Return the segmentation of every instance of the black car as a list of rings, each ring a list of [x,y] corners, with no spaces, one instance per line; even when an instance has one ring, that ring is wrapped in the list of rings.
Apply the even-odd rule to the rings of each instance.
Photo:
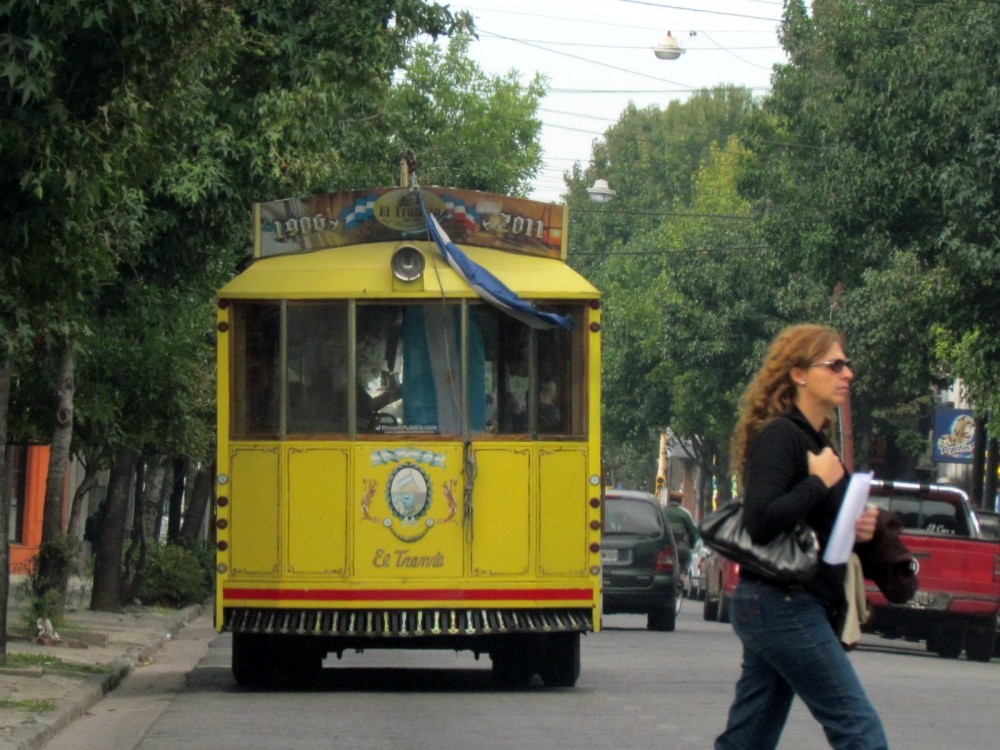
[[[645,492],[621,490],[606,491],[602,551],[603,577],[603,612],[607,614],[624,613],[647,614],[647,626],[650,630],[674,631],[678,599],[679,570],[676,545],[670,527],[664,523],[655,496]]]

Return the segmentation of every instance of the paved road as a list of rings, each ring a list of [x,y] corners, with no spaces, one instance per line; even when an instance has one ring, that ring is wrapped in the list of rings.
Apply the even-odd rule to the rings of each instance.
[[[729,626],[702,621],[699,603],[686,602],[675,633],[648,633],[640,616],[606,617],[606,631],[584,638],[582,675],[577,688],[552,690],[538,686],[511,692],[494,688],[487,658],[477,662],[471,655],[442,652],[370,652],[331,661],[323,685],[309,691],[257,692],[238,689],[229,672],[230,638],[213,634],[208,619],[201,619],[163,650],[155,666],[136,672],[125,684],[46,746],[47,750],[175,750],[186,747],[222,750],[342,748],[352,750],[486,750],[571,748],[575,750],[706,750],[724,722],[738,670],[739,643]],[[872,639],[851,656],[885,722],[892,746],[898,750],[936,750],[960,743],[961,750],[994,749],[1000,742],[1000,659],[988,664],[944,660],[927,654],[919,646]],[[818,727],[798,703],[779,746],[784,750],[821,750],[827,746]]]

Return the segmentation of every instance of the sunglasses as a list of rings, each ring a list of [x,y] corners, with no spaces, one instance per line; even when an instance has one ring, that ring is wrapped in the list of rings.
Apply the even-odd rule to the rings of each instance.
[[[851,360],[838,358],[838,359],[814,363],[809,365],[810,368],[815,367],[827,367],[834,373],[841,373],[845,368],[853,370]]]

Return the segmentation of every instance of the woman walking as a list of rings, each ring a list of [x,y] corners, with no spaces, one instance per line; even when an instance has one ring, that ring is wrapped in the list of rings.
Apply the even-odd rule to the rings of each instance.
[[[815,577],[804,585],[784,585],[743,570],[732,603],[732,623],[744,647],[742,670],[725,730],[715,741],[715,750],[772,750],[777,746],[795,695],[799,696],[821,725],[831,746],[839,750],[882,750],[888,747],[881,721],[868,699],[830,621],[846,603],[844,591],[846,565],[831,566],[821,561]],[[830,426],[833,409],[845,402],[853,374],[836,331],[817,325],[797,325],[783,331],[773,342],[764,363],[746,391],[733,441],[733,466],[742,482],[744,494],[744,523],[755,544],[764,544],[802,520],[816,532],[822,549],[826,547],[848,483],[846,471],[824,431]],[[857,543],[869,542],[873,535],[878,511],[866,510],[856,525]]]

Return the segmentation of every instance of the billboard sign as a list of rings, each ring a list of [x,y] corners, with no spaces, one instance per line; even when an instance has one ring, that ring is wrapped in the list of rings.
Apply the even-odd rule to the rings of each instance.
[[[416,191],[408,188],[376,188],[273,201],[255,205],[255,257],[260,258],[375,242],[428,239],[427,230]],[[565,259],[566,241],[564,206],[468,190],[428,187],[420,189],[425,205],[455,243],[485,247],[550,258]]]
[[[933,460],[938,463],[972,463],[976,437],[976,425],[972,410],[941,408],[935,412],[935,422]]]

